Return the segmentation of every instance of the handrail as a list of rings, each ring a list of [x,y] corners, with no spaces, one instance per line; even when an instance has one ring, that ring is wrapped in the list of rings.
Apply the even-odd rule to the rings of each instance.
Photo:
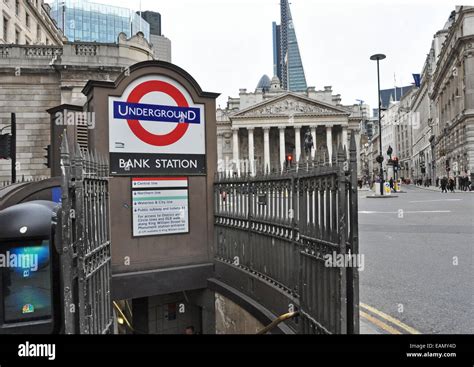
[[[269,325],[264,328],[258,332],[257,331],[257,335],[262,335],[266,334],[277,327],[281,323],[286,321],[300,316],[300,312],[298,311],[296,312],[288,313],[280,316]]]

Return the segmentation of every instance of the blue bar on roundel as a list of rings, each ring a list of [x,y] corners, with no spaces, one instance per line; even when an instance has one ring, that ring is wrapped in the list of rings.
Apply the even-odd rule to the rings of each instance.
[[[201,110],[198,108],[187,107],[167,106],[136,103],[120,102],[116,101],[113,106],[114,108],[114,119],[136,120],[173,123],[201,124]]]

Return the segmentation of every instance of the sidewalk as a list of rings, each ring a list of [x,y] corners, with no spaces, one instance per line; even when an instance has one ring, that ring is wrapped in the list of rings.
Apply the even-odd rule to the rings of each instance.
[[[441,194],[441,188],[433,186],[426,187],[424,186],[418,186],[411,184],[409,185],[404,185],[412,188],[414,188],[422,190],[440,192]],[[455,189],[455,193],[464,193],[469,194],[467,193],[474,194],[474,191],[462,191],[458,189]],[[450,193],[449,190],[448,193]]]

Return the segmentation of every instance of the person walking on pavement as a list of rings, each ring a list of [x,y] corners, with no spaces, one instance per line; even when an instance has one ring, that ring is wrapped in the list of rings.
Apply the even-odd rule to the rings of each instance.
[[[453,178],[452,177],[449,179],[449,183],[448,186],[449,190],[453,193],[455,193],[455,189],[454,191],[455,186],[455,182]]]
[[[441,180],[441,185],[442,193],[447,193],[447,178],[445,177],[444,176]]]
[[[394,190],[394,182],[393,178],[390,178],[389,183],[390,185],[390,189],[392,193]]]

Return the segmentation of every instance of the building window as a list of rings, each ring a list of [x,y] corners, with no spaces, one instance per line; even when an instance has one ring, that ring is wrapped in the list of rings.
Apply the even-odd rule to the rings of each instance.
[[[26,27],[30,28],[30,17],[28,13],[26,11],[25,18]]]
[[[20,31],[16,30],[15,33],[15,44],[20,44]]]
[[[8,29],[9,21],[8,19],[4,17],[3,20],[3,36],[5,43],[8,43]]]
[[[15,12],[16,16],[19,16],[20,14],[20,2],[21,1],[17,0],[15,2]]]
[[[37,25],[36,34],[37,42],[40,43],[42,38],[41,29],[39,24]]]

